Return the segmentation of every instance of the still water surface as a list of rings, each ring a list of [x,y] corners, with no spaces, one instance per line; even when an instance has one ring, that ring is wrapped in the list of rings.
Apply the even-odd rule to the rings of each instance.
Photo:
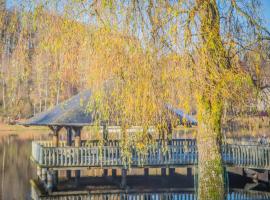
[[[0,199],[5,200],[10,200],[31,199],[31,195],[33,196],[33,191],[31,192],[30,180],[36,176],[36,169],[30,159],[31,149],[31,141],[35,138],[19,138],[16,134],[3,137],[0,138],[0,164],[1,168],[0,175],[1,186],[0,195]],[[234,188],[238,188],[238,192],[229,192],[226,199],[233,200],[241,199],[242,200],[263,200],[270,199],[270,195],[266,190],[270,190],[264,186],[259,189],[265,191],[256,196],[252,195],[255,193],[244,193],[242,190],[246,184],[244,180],[236,179],[232,175],[230,183]],[[197,195],[193,192],[188,192],[188,194],[181,192],[161,192],[157,189],[155,194],[148,194],[148,196],[142,196],[138,199],[149,199],[153,200],[166,199],[166,200],[195,199]],[[142,182],[146,187],[152,184],[156,185],[160,185],[158,178]],[[175,187],[179,185],[169,180],[162,183],[163,186],[167,186],[167,188]],[[124,195],[119,193],[117,199],[135,199],[134,195]],[[194,176],[189,179],[182,177],[181,181],[183,186],[189,182],[193,184]],[[76,199],[90,199],[88,194],[76,197]],[[61,197],[60,198],[74,199],[72,196]],[[102,197],[97,195],[98,196],[91,196],[95,199],[99,199]],[[109,195],[104,199],[111,199]],[[137,183],[135,178],[133,183]],[[111,189],[107,189],[109,194],[110,190]],[[129,179],[132,183],[132,178]],[[116,197],[113,195],[112,199]],[[47,199],[46,197],[42,199]],[[181,187],[180,183],[179,187]],[[145,186],[141,186],[141,188]]]

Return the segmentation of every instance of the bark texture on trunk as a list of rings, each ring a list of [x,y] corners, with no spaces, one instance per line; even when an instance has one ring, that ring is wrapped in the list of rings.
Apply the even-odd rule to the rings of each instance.
[[[218,151],[218,147],[214,139],[212,139],[204,143],[199,143],[199,168],[198,166],[199,172],[199,185],[198,194],[199,200],[220,200],[224,199],[224,185],[223,170],[221,162],[220,154]]]
[[[224,183],[223,169],[221,151],[220,147],[221,135],[220,131],[221,109],[221,105],[217,102],[212,103],[208,102],[208,103],[203,102],[200,106],[199,113],[199,121],[197,141],[199,157],[198,170],[199,177],[198,200],[219,200],[224,199],[225,192]]]

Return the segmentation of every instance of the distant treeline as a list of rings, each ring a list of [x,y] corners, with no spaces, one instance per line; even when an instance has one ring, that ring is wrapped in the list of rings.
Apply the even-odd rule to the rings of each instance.
[[[53,15],[48,15],[38,16],[22,13],[15,10],[6,10],[3,4],[0,13],[0,82],[0,89],[1,93],[0,104],[0,121],[8,118],[12,119],[29,117],[48,108],[69,97],[75,94],[85,86],[85,78],[86,74],[83,67],[80,67],[78,53],[82,39],[72,34],[72,29],[79,25],[72,22]],[[71,34],[66,34],[65,37],[60,37],[63,32],[67,33],[71,30]]]
[[[37,8],[31,13],[25,12],[21,9],[11,9],[7,10],[5,3],[0,4],[0,110],[0,121],[8,119],[26,118],[32,116],[53,106],[86,88],[90,80],[87,76],[90,65],[99,65],[103,62],[102,57],[96,57],[96,63],[91,62],[91,55],[94,55],[93,49],[98,47],[98,42],[92,43],[91,37],[94,31],[92,25],[87,25],[67,17]],[[263,49],[257,49],[253,55],[251,51],[240,58],[243,69],[250,73],[255,84],[264,91],[260,96],[268,101],[270,97],[269,87],[270,73],[269,61],[257,57],[269,56],[269,44]],[[242,102],[238,103],[240,107],[234,102],[226,102],[227,114],[240,112],[242,108]],[[106,42],[110,43],[116,36],[111,34],[104,43],[102,47],[106,47]],[[129,37],[129,43],[137,44],[136,38]],[[251,107],[257,106],[256,100],[250,99]],[[114,49],[114,43],[111,48],[112,50],[107,52],[108,56]],[[258,71],[258,65],[263,65],[262,70]],[[260,106],[265,107],[265,102],[260,102]],[[114,63],[114,57],[107,64]],[[101,53],[107,48],[97,51]],[[122,42],[119,38],[115,43]],[[130,64],[134,61],[127,59]],[[248,111],[254,113],[254,109]],[[230,107],[230,103],[235,106]],[[128,50],[132,52],[132,48]]]

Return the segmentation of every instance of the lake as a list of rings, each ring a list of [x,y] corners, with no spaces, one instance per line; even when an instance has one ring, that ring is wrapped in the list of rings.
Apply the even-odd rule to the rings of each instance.
[[[102,177],[102,170],[87,170],[81,173],[81,182],[79,188],[75,186],[73,182],[62,181],[59,185],[58,190],[58,196],[50,197],[50,199],[126,199],[178,199],[192,200],[196,198],[196,177],[192,174],[188,175],[186,168],[176,169],[175,177],[168,176],[164,177],[160,176],[160,171],[153,169],[150,170],[149,177],[143,177],[143,170],[130,170],[127,179],[128,190],[123,190],[118,187],[117,183],[120,179],[119,175],[113,180]],[[7,131],[5,129],[0,139],[0,163],[1,169],[0,174],[1,188],[0,199],[6,200],[29,199],[49,199],[46,195],[42,197],[38,196],[36,189],[30,184],[30,180],[36,179],[36,168],[30,159],[31,151],[31,141],[34,140],[48,137],[48,130],[33,130],[29,129],[28,135],[15,130]],[[228,188],[228,193],[226,198],[231,200],[242,199],[270,199],[269,188],[268,184],[257,184],[255,189],[261,192],[251,191],[245,191],[254,184],[250,178],[244,178],[232,170],[228,175],[230,188]],[[65,172],[60,172],[60,177],[65,177]],[[86,177],[90,175],[92,178]]]

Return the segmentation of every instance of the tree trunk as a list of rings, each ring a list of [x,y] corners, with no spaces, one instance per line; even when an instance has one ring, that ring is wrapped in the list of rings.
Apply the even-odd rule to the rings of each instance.
[[[57,90],[56,101],[56,105],[60,104],[59,103],[60,91],[60,87],[61,83],[60,85],[60,80],[57,80]]]
[[[201,99],[199,103],[198,114],[198,134],[197,139],[199,158],[198,168],[199,170],[199,177],[198,200],[219,200],[224,199],[224,183],[222,159],[220,145],[221,138],[220,125],[222,107],[219,101],[211,102]]]
[[[198,13],[200,20],[201,43],[200,60],[203,61],[199,69],[204,71],[201,74],[201,88],[197,91],[198,95],[197,97],[198,121],[198,134],[197,139],[199,156],[198,169],[199,177],[198,200],[220,200],[225,198],[224,189],[224,177],[221,152],[221,121],[223,101],[221,93],[222,85],[219,85],[219,78],[213,79],[210,77],[222,77],[223,70],[227,68],[227,65],[225,57],[225,51],[220,34],[220,22],[219,11],[217,5],[216,0],[197,0]]]
[[[49,85],[48,81],[49,77],[49,74],[48,65],[46,69],[47,69],[46,73],[47,71],[46,78],[45,93],[45,101],[44,99],[45,110],[47,110],[47,106],[48,92],[48,83]]]
[[[39,91],[39,112],[42,112],[42,93],[41,88],[41,84],[40,82]]]
[[[6,109],[6,101],[5,98],[6,100],[5,95],[6,86],[5,83],[4,78],[3,77],[2,84],[2,96],[3,110],[5,113]]]
[[[5,53],[6,52],[2,52],[1,66],[2,68],[0,76],[2,79],[2,103],[3,111],[5,114],[6,108],[6,94],[5,96],[6,90],[6,85],[4,77],[5,75],[4,71],[4,67],[5,63],[4,64],[5,55],[4,57]]]

